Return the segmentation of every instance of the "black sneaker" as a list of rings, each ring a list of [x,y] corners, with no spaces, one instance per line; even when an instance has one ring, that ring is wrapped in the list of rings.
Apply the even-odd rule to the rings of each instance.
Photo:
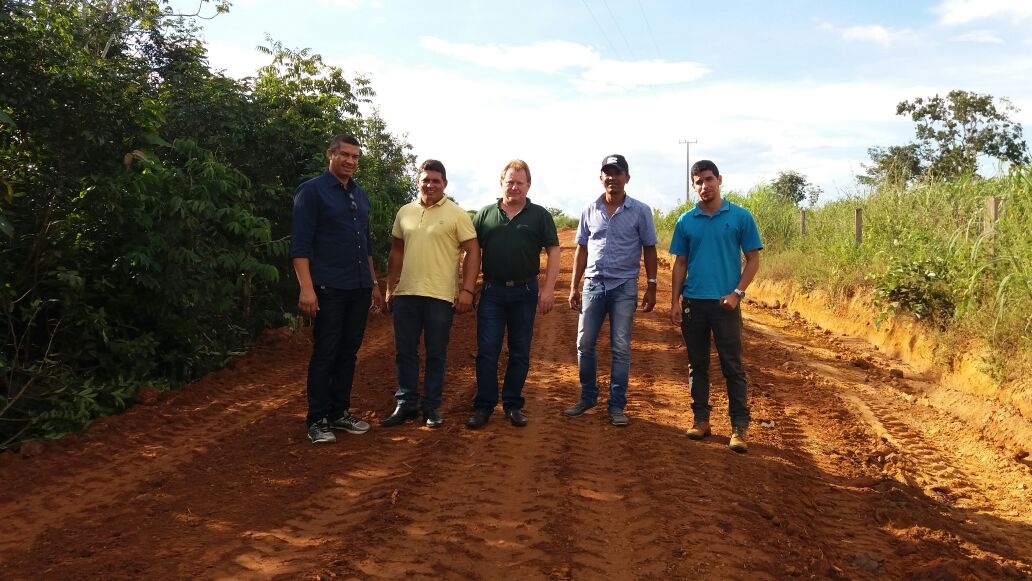
[[[440,428],[443,424],[443,419],[436,408],[432,408],[424,411],[425,426],[432,428]]]
[[[308,429],[308,436],[311,441],[316,444],[330,444],[336,442],[336,437],[330,428],[328,420],[324,418],[311,424]]]
[[[610,408],[609,411],[610,420],[612,425],[620,427],[626,427],[629,423],[629,419],[622,409],[618,408]]]

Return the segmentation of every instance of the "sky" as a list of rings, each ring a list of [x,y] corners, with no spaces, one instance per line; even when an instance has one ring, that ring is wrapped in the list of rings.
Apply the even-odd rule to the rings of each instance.
[[[602,159],[613,152],[625,155],[631,168],[628,194],[666,212],[686,200],[687,163],[710,158],[720,167],[725,189],[744,193],[775,178],[780,171],[797,171],[821,188],[825,200],[864,192],[854,178],[863,173],[869,147],[906,144],[914,138],[914,122],[895,113],[897,103],[960,89],[1009,99],[1019,110],[1011,119],[1032,127],[1032,0],[806,0],[717,2],[645,0],[297,0],[234,0],[230,12],[200,23],[212,66],[235,78],[250,76],[269,59],[255,49],[270,37],[293,49],[309,48],[348,75],[364,74],[377,94],[373,101],[392,132],[410,142],[418,159],[441,159],[448,171],[448,193],[465,209],[477,209],[500,196],[499,172],[509,159],[523,158],[532,170],[531,200],[575,216],[603,192],[598,178]],[[195,11],[198,1],[176,0],[172,5]],[[1000,170],[991,163],[982,173]]]

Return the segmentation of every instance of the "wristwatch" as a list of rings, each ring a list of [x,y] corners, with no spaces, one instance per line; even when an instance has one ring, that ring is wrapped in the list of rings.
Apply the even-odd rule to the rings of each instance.
[[[656,284],[658,284],[658,279],[654,278],[648,278],[647,281],[647,283]]]
[[[740,298],[738,299],[744,299],[746,295],[745,291],[744,291],[740,289],[736,288],[732,291]]]

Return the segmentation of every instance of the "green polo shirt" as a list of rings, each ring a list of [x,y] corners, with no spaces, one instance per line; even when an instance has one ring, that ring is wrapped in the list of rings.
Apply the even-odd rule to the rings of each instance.
[[[540,249],[559,245],[557,233],[553,218],[544,207],[534,204],[528,198],[524,209],[511,219],[500,208],[500,201],[481,208],[472,220],[482,251],[482,270],[485,279],[506,281],[511,280],[523,280],[538,276],[540,268]]]

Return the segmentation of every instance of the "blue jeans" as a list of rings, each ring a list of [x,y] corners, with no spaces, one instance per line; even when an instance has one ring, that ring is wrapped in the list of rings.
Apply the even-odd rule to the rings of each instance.
[[[325,418],[334,420],[348,412],[357,356],[363,337],[371,301],[371,289],[342,290],[323,287],[315,287],[319,309],[314,320],[313,335],[313,348],[308,370],[307,387],[308,410],[306,421],[308,425]]]
[[[730,311],[723,309],[717,300],[682,299],[682,321],[681,328],[690,363],[690,388],[695,422],[708,422],[712,408],[709,404],[710,385],[709,380],[710,336],[714,338],[722,373],[726,380],[729,404],[729,413],[732,426],[748,427],[750,414],[747,403],[747,389],[746,378],[742,357],[742,321],[740,308]]]
[[[477,337],[478,351],[476,359],[477,392],[474,401],[474,409],[492,412],[498,401],[498,361],[504,334],[508,328],[508,362],[502,389],[503,410],[523,409],[525,401],[521,394],[529,369],[530,351],[538,298],[538,282],[534,280],[527,283],[509,287],[486,281],[483,286],[477,310]]]
[[[606,316],[610,319],[611,365],[609,409],[621,409],[625,408],[630,364],[630,344],[633,316],[637,306],[637,281],[629,278],[614,288],[607,289],[601,281],[586,279],[582,292],[582,307],[578,327],[578,361],[581,392],[580,399],[583,403],[596,404],[598,397],[596,343]]]
[[[400,406],[412,409],[422,407],[424,411],[437,408],[441,405],[445,374],[447,348],[454,310],[451,302],[423,296],[404,295],[394,297],[392,307],[395,342],[397,376],[399,386],[395,396]],[[418,347],[421,334],[423,338],[426,357],[424,384],[424,394],[421,407],[418,389],[419,373],[419,360]]]

